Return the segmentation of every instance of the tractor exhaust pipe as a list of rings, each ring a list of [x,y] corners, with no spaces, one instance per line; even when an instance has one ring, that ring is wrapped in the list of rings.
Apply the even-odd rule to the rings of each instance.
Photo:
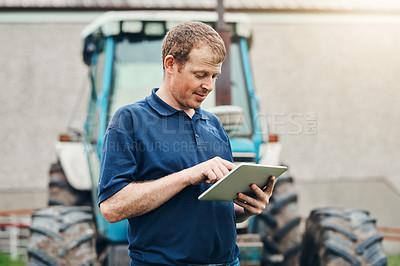
[[[231,105],[232,101],[231,96],[231,82],[230,59],[230,50],[231,36],[229,28],[224,20],[224,11],[223,0],[218,0],[217,10],[218,14],[218,19],[216,27],[216,30],[219,34],[223,40],[225,45],[226,51],[226,58],[222,66],[221,73],[220,77],[216,80],[216,106],[223,105]]]

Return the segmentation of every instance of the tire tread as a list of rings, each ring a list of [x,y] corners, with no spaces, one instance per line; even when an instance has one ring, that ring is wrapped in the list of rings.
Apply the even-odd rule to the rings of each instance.
[[[95,227],[93,217],[90,208],[86,207],[52,206],[51,207],[39,209],[34,212],[32,216],[32,224],[30,228],[31,232],[29,242],[28,255],[29,261],[28,265],[37,265],[38,260],[44,263],[43,265],[87,265],[88,261],[96,262]]]
[[[306,222],[306,230],[304,234],[300,262],[300,266],[311,266],[330,265],[336,261],[343,260],[352,265],[366,266],[367,265],[387,265],[387,260],[386,256],[383,252],[381,244],[383,238],[381,234],[377,233],[375,224],[376,220],[369,217],[369,213],[366,211],[344,208],[323,208],[312,211]]]

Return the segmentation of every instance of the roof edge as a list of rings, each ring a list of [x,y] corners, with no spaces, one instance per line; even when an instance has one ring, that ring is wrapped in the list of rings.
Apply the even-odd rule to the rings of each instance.
[[[48,7],[31,6],[25,7],[10,7],[0,6],[0,12],[8,11],[19,12],[35,11],[40,12],[89,12],[124,11],[193,11],[216,12],[216,8],[204,7],[144,7],[142,6],[134,7],[126,5],[118,6],[109,4],[104,6],[86,7],[85,6],[73,7],[66,6]],[[361,7],[345,8],[333,7],[297,6],[285,7],[245,8],[238,8],[226,7],[224,11],[234,13],[344,13],[346,14],[350,13],[361,14],[400,14],[400,6],[395,8],[369,7]]]

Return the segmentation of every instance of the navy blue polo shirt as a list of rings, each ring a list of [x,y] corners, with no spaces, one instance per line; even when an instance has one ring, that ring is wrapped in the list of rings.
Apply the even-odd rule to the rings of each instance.
[[[193,166],[217,156],[233,162],[231,149],[228,137],[217,118],[212,114],[199,108],[195,110],[195,115],[191,119],[185,112],[174,109],[157,96],[154,89],[151,95],[139,102],[120,108],[113,117],[108,128],[104,139],[101,163],[99,190],[99,204],[130,183],[154,180]],[[236,244],[236,221],[233,202],[198,201],[197,197],[211,185],[204,184],[188,186],[160,207],[141,216],[128,219],[129,254],[134,265],[148,264],[161,265],[176,265],[218,263],[233,261],[239,255],[239,250]]]

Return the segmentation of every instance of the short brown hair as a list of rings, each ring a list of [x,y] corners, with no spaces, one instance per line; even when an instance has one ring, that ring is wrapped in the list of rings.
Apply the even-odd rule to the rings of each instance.
[[[224,43],[220,36],[213,28],[206,24],[199,22],[187,22],[178,25],[167,32],[162,44],[162,59],[163,63],[167,55],[172,55],[179,64],[183,65],[187,62],[189,54],[193,48],[197,48],[205,44],[209,46],[214,55],[215,63],[220,63],[224,61],[226,56],[226,51]]]

